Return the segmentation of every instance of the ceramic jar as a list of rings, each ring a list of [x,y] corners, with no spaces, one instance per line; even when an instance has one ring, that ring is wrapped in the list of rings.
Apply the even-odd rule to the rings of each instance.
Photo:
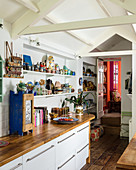
[[[76,114],[81,115],[83,115],[83,106],[76,106]]]

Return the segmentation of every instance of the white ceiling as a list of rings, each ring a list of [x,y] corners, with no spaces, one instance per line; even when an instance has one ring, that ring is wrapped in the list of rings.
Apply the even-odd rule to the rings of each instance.
[[[60,4],[47,15],[37,23],[34,25],[44,25],[54,23],[60,23],[83,20],[105,18],[111,16],[116,16],[127,15],[125,10],[107,0],[65,0]],[[92,48],[95,43],[99,38],[104,33],[110,29],[112,29],[109,27],[106,27],[102,28],[97,28],[80,30],[65,32],[48,33],[40,35],[36,35],[43,39],[50,44],[52,44],[57,47],[59,48],[63,48],[73,53],[77,53],[82,49],[88,47]],[[15,0],[0,0],[0,18],[2,18],[6,21],[12,24],[13,23],[29,10]],[[111,39],[109,42],[104,44],[104,49],[108,48],[114,44],[115,39],[114,38],[112,42]],[[131,25],[129,25],[129,31],[134,32]],[[116,40],[117,44],[120,40],[120,37],[116,37]],[[35,4],[41,0],[32,0]]]

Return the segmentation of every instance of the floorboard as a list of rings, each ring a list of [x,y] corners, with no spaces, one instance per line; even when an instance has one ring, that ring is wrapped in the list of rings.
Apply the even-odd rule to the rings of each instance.
[[[120,139],[120,137],[119,136],[111,135],[105,135],[101,138],[100,138],[98,142],[92,142],[91,145],[91,162],[90,164],[86,164],[82,169],[83,170],[115,170],[116,168],[116,163],[119,158],[124,151],[128,144],[128,139]]]

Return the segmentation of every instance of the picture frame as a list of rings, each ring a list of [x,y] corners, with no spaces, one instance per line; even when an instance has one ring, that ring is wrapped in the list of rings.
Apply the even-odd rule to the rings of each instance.
[[[33,122],[34,124],[33,120],[34,106],[34,95],[32,94],[23,94],[23,132],[26,132],[30,130],[33,130]]]

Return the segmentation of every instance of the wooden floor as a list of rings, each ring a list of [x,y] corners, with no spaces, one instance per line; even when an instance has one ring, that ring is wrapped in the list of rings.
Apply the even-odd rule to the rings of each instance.
[[[120,139],[119,136],[109,136],[105,135],[101,138],[100,138],[98,142],[92,142],[91,147],[91,162],[90,164],[86,164],[82,169],[83,170],[115,170],[116,168],[116,163],[119,158],[127,146],[128,144],[128,139]]]

